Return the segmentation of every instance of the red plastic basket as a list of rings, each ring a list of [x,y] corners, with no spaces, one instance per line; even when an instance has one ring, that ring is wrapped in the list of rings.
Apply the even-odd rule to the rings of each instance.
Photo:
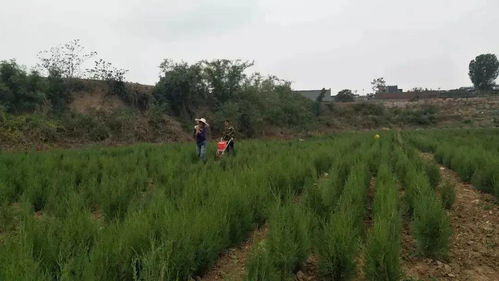
[[[220,141],[217,143],[217,147],[218,151],[224,151],[226,149],[227,145],[227,141]]]

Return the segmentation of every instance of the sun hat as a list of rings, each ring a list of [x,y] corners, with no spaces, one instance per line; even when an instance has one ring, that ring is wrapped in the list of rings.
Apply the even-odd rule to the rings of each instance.
[[[198,118],[200,119],[195,119],[196,122],[201,122],[208,126],[210,125],[207,123],[205,118]]]

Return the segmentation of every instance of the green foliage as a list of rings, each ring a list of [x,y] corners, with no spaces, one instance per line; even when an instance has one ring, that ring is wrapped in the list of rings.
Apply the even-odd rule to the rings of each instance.
[[[369,115],[382,116],[386,113],[386,109],[383,104],[379,104],[366,102],[359,102],[361,103],[356,103],[353,105],[353,109],[360,114],[365,115]]]
[[[308,228],[309,215],[303,212],[299,206],[286,204],[284,205],[278,205],[272,212],[269,222],[270,227],[267,240],[258,246],[257,250],[253,253],[248,265],[248,280],[262,280],[266,276],[275,276],[276,280],[292,280],[292,273],[297,271],[302,262],[305,260],[308,254],[309,244]]]
[[[314,111],[316,116],[320,116],[321,114],[321,105],[327,92],[325,88],[322,88],[321,92],[320,93],[316,99],[314,103]]]
[[[381,281],[390,280],[400,280],[401,273],[400,266],[400,219],[392,217],[385,219],[376,216],[372,231],[369,236],[366,252],[366,259],[364,272],[367,280],[377,280]]]
[[[441,203],[436,197],[430,196],[426,196],[419,199],[414,212],[414,235],[416,239],[418,251],[425,256],[435,258],[446,258],[451,234],[451,228],[449,220]]]
[[[108,90],[110,94],[116,95],[129,104],[133,106],[138,107],[139,103],[134,99],[135,97],[125,83],[125,74],[129,71],[127,70],[114,67],[111,63],[101,59],[94,61],[94,67],[87,70],[89,76],[93,79],[105,81],[108,87]],[[147,109],[148,105],[147,103],[146,108],[140,108],[143,109]]]
[[[409,110],[403,111],[401,117],[403,121],[409,124],[415,125],[419,125],[428,126],[436,123],[438,119],[438,113],[436,108],[431,106],[427,106],[419,109]]]
[[[184,280],[203,273],[211,267],[223,250],[244,240],[255,226],[270,218],[274,222],[269,233],[269,251],[275,263],[273,276],[288,276],[307,257],[309,250],[308,222],[309,215],[305,210],[285,204],[273,209],[275,198],[286,198],[291,194],[297,194],[320,170],[329,168],[324,164],[328,152],[340,138],[317,139],[314,146],[304,142],[243,142],[238,155],[219,163],[209,159],[207,166],[192,160],[193,149],[190,144],[153,145],[113,148],[101,148],[33,153],[0,153],[0,183],[2,218],[9,235],[0,239],[0,279],[7,280],[29,279],[56,280],[67,278],[74,280]],[[18,215],[10,206],[17,201],[22,207]],[[341,141],[348,144],[350,136]],[[290,252],[292,256],[283,255]]]
[[[313,118],[312,103],[303,97],[293,94],[289,82],[280,80],[272,76],[264,77],[258,74],[247,76],[244,72],[253,64],[247,62],[223,60],[203,61],[190,65],[186,63],[175,63],[166,59],[161,65],[163,74],[155,87],[153,95],[160,106],[167,109],[175,116],[188,123],[194,118],[202,115],[213,121],[212,126],[213,133],[220,133],[224,119],[231,119],[241,135],[251,137],[263,134],[264,125],[273,125],[291,128],[304,128]]]
[[[398,199],[398,193],[393,176],[390,171],[386,163],[381,165],[377,175],[376,192],[374,200],[374,226],[368,236],[367,245],[365,255],[365,267],[364,271],[367,280],[399,280],[401,275],[400,264],[400,240],[401,222]]]
[[[497,194],[494,190],[499,178],[497,172],[499,168],[498,138],[497,129],[481,129],[479,130],[454,130],[432,131],[426,134],[415,133],[407,134],[409,139],[419,148],[428,151],[432,151],[437,162],[452,169],[457,172],[462,180],[466,182],[471,182],[476,188],[492,194]]]
[[[435,163],[428,161],[424,161],[423,164],[425,171],[429,179],[430,183],[431,186],[435,189],[438,185],[440,182],[441,177],[440,174],[439,168]]]
[[[367,165],[363,164],[355,164],[352,169],[345,183],[345,186],[336,206],[336,210],[324,224],[323,228],[319,233],[320,237],[316,246],[320,259],[320,267],[322,275],[329,280],[351,280],[355,273],[356,268],[355,259],[358,249],[358,243],[362,229],[361,225],[365,214],[366,205],[367,189],[369,181]]]
[[[494,81],[497,77],[499,73],[499,62],[495,54],[483,54],[478,56],[470,62],[469,67],[469,76],[472,82],[476,89],[483,90],[490,90],[494,84]]]
[[[267,222],[269,231],[264,241],[253,249],[247,261],[247,280],[291,280],[311,254],[319,259],[320,270],[325,280],[350,280],[354,277],[359,250],[364,245],[364,269],[366,280],[398,280],[400,276],[400,233],[401,223],[398,179],[411,210],[412,228],[418,252],[426,257],[445,258],[451,232],[449,220],[444,209],[447,193],[444,183],[435,191],[431,183],[437,183],[434,165],[424,161],[408,143],[421,141],[429,149],[438,148],[440,144],[423,138],[438,135],[433,131],[400,133],[404,138],[390,132],[383,133],[380,139],[374,140],[371,133],[353,133],[296,141],[245,141],[240,143],[240,152],[234,157],[215,162],[210,158],[205,166],[192,158],[193,150],[190,144],[140,145],[127,147],[23,153],[1,153],[0,159],[0,280],[184,280],[203,275],[215,262],[223,251],[247,239],[252,229]],[[496,187],[495,168],[487,168],[498,150],[496,130],[457,131],[450,136],[438,138],[438,142],[449,143],[436,159],[459,163],[447,154],[469,145],[478,152],[485,148],[491,158],[480,155],[483,159],[474,166],[472,180]],[[367,234],[364,225],[367,217],[369,181],[377,170],[375,194],[373,205],[373,227]]]
[[[403,169],[399,168],[397,170],[406,190],[406,197],[410,211],[413,217],[413,234],[416,240],[417,248],[418,252],[425,257],[438,258],[445,258],[447,254],[451,232],[451,228],[448,216],[443,207],[442,202],[436,195],[432,181],[438,184],[436,172],[431,172],[436,169],[419,158],[413,158],[418,160],[409,161],[405,160],[395,162],[399,165],[402,164],[407,166]],[[406,155],[414,157],[418,157],[417,152],[409,148]],[[408,159],[399,151],[397,157],[400,159]]]
[[[456,198],[456,194],[454,185],[448,181],[446,181],[441,185],[440,190],[440,195],[442,203],[445,209],[451,209],[454,203]]]
[[[381,78],[375,78],[371,83],[371,84],[373,91],[374,94],[378,93],[382,93],[386,91],[386,82],[383,77],[379,77]]]
[[[338,92],[338,94],[336,96],[336,101],[341,102],[350,102],[354,101],[354,95],[351,90],[347,89],[345,89]]]
[[[279,273],[274,266],[272,258],[269,253],[268,247],[265,241],[262,241],[252,250],[246,262],[247,277],[246,281],[256,281],[279,280],[284,280],[279,278]]]
[[[321,272],[326,279],[336,281],[347,280],[351,280],[354,275],[356,270],[355,259],[358,249],[358,234],[354,219],[351,214],[345,210],[343,210],[332,215],[329,221],[324,227],[320,246],[318,250],[320,257],[320,268]]]
[[[67,105],[70,101],[71,96],[69,91],[68,82],[65,82],[61,75],[58,71],[54,70],[49,73],[47,80],[47,100],[51,103],[53,111],[58,113],[62,112],[67,109]]]
[[[61,124],[55,120],[52,120],[41,114],[27,114],[19,115],[5,114],[2,121],[0,124],[0,138],[4,143],[21,145],[29,140],[34,140],[38,142],[52,142],[58,140],[60,137]]]
[[[42,78],[35,72],[28,73],[13,60],[9,61],[0,61],[0,105],[4,107],[7,112],[15,113],[32,112],[43,104],[46,96],[45,92],[46,86]]]

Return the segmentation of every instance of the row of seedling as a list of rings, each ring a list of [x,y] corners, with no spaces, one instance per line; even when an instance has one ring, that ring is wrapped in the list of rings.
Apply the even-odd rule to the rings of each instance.
[[[0,280],[187,280],[208,270],[223,250],[244,240],[252,229],[267,219],[276,199],[300,193],[304,185],[323,172],[331,161],[329,151],[334,150],[340,142],[349,143],[350,136],[304,142],[247,142],[240,146],[238,155],[220,162],[200,163],[191,158],[192,147],[185,145],[161,146],[146,146],[78,151],[53,152],[0,155],[2,165],[16,164],[16,169],[11,174],[2,170],[2,183],[8,186],[1,191],[10,194],[6,208],[21,213],[16,216],[17,224],[0,243]]]
[[[311,254],[319,257],[322,278],[346,278],[337,280],[346,280],[355,273],[355,259],[362,230],[362,220],[364,216],[366,192],[369,179],[369,172],[366,163],[368,159],[366,152],[372,148],[372,144],[366,140],[365,135],[348,144],[330,152],[332,156],[332,166],[328,173],[314,184],[308,186],[300,200],[288,200],[280,201],[272,211],[269,221],[269,232],[266,239],[254,248],[247,264],[247,279],[251,281],[276,280],[293,280],[295,273],[302,268],[304,262]],[[347,155],[344,153],[354,151]]]
[[[412,143],[422,150],[434,153],[435,160],[445,166],[457,172],[462,180],[466,182],[471,182],[476,188],[492,194],[499,198],[499,130],[472,130],[472,132],[452,132],[455,134],[443,135],[442,133],[424,134],[413,133],[407,134]]]
[[[417,244],[417,252],[424,256],[434,258],[445,258],[447,254],[451,232],[450,222],[441,200],[437,195],[436,191],[440,181],[438,167],[431,162],[422,160],[417,153],[409,147],[404,149],[399,147],[394,151],[392,163],[393,163],[393,168],[396,172],[404,189],[404,196],[408,212],[412,219],[412,232]]]

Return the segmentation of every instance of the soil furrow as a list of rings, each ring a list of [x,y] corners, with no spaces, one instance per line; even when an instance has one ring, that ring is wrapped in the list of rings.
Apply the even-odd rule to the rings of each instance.
[[[403,256],[403,269],[408,276],[423,280],[452,280],[495,281],[499,280],[499,206],[492,195],[481,192],[468,183],[462,182],[457,173],[440,165],[441,178],[455,184],[456,200],[452,209],[448,211],[453,229],[453,234],[449,251],[449,255],[446,261],[441,261],[420,258],[409,254]],[[433,155],[428,153],[422,153],[422,157],[433,161]],[[407,247],[412,247],[411,243],[404,243],[405,253],[409,252]]]

